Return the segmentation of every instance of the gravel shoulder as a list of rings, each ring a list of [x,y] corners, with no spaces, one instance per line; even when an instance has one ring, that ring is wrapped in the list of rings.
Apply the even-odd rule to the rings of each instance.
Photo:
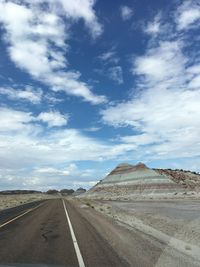
[[[82,199],[83,205],[87,206],[91,209],[99,212],[112,220],[116,224],[120,225],[129,230],[129,235],[128,239],[130,243],[129,247],[134,248],[138,246],[131,239],[132,236],[138,235],[137,244],[141,244],[146,240],[150,240],[151,246],[142,245],[137,252],[145,254],[153,244],[155,251],[160,248],[161,252],[159,257],[157,254],[157,262],[150,260],[155,264],[150,266],[198,266],[200,265],[200,222],[200,201],[181,200],[165,201],[129,201],[125,202],[115,201],[106,201]],[[147,260],[150,255],[146,255]]]

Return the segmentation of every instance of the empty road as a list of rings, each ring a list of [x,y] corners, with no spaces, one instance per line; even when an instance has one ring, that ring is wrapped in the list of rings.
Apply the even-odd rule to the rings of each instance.
[[[46,264],[54,266],[85,267],[97,267],[128,266],[126,262],[121,259],[114,251],[108,243],[98,234],[93,226],[84,218],[78,212],[68,201],[60,199],[42,201],[20,206],[0,212],[0,266],[12,266],[12,264],[25,264],[24,267],[28,264],[42,264]]]

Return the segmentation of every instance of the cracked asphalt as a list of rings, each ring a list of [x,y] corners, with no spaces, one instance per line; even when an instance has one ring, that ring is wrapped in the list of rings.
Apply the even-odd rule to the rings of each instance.
[[[43,202],[42,205],[35,209],[40,203],[35,203],[24,205],[11,209],[0,212],[0,225],[10,220],[29,209],[34,208],[33,210],[24,215],[1,228],[0,229],[0,266],[14,264],[48,264],[58,266],[64,266],[71,267],[79,265],[75,251],[74,246],[61,199],[56,199],[52,200],[47,200]],[[92,225],[90,225],[68,201],[65,201],[68,212],[73,226],[75,230],[75,234],[86,266],[105,267],[129,266],[116,253],[112,248],[99,234]]]

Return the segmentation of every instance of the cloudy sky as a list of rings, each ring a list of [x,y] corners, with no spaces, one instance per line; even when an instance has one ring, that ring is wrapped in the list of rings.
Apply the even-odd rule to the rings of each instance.
[[[0,189],[26,188],[44,190],[51,188],[90,187],[119,163],[123,162],[136,163],[141,160],[151,167],[183,168],[200,172],[200,5],[200,1],[132,0],[95,1],[91,0],[0,0],[0,172]]]

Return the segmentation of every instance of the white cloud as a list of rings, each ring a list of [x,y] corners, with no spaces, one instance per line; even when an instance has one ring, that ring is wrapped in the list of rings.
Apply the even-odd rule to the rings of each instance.
[[[124,20],[128,20],[132,17],[133,13],[133,11],[130,7],[126,6],[122,6],[120,9],[122,19]]]
[[[50,104],[52,106],[53,106],[57,103],[62,102],[65,100],[62,98],[57,97],[56,94],[48,93],[44,95],[44,99],[49,102],[47,103]]]
[[[159,33],[160,31],[160,14],[156,15],[158,16],[155,16],[154,20],[150,22],[145,26],[144,31],[148,34],[154,35]]]
[[[53,127],[57,126],[57,127],[66,125],[68,121],[69,117],[67,114],[63,115],[57,111],[43,112],[41,112],[38,116],[34,116],[31,112],[26,112],[12,109],[4,107],[0,107],[1,127],[0,132],[9,132],[22,130],[27,133],[30,133],[30,131],[38,130],[39,125],[35,124],[42,121],[43,122],[47,123],[49,127]]]
[[[100,130],[102,128],[100,127],[88,127],[90,128],[85,128],[84,131],[89,132],[96,132]]]
[[[104,61],[110,60],[114,55],[115,57],[116,52],[115,54],[115,51],[109,51],[107,52],[106,52],[99,56],[100,59]]]
[[[28,166],[37,167],[46,165],[51,166],[53,165],[66,164],[66,162],[91,160],[94,161],[99,161],[117,157],[117,156],[122,155],[128,151],[132,150],[136,146],[125,144],[119,144],[105,143],[90,137],[88,137],[75,129],[67,129],[53,128],[47,131],[39,121],[38,117],[26,112],[5,108],[0,108],[0,116],[2,120],[0,131],[0,168],[19,169]],[[55,121],[51,121],[48,123],[55,123]]]
[[[38,115],[37,120],[40,121],[47,123],[49,127],[62,126],[66,125],[68,121],[69,117],[69,115],[63,115],[57,111],[52,111],[48,112],[43,112]]]
[[[51,167],[47,166],[38,168],[29,169],[25,168],[19,169],[16,174],[16,170],[10,169],[0,169],[0,180],[2,189],[18,189],[16,188],[25,189],[34,189],[46,191],[50,189],[76,188],[81,187],[88,188],[92,186],[98,181],[99,177],[95,177],[96,171],[95,169],[84,169],[84,171],[75,164],[73,162],[62,167]],[[100,169],[99,173],[102,177],[104,174]]]
[[[22,111],[13,111],[12,109],[0,107],[0,113],[1,123],[0,132],[5,132],[10,131],[8,132],[17,131],[21,131],[28,130],[30,129],[30,125],[28,125],[33,119],[32,115],[29,111],[29,113],[26,113]]]
[[[50,86],[51,90],[64,91],[68,94],[78,96],[94,104],[98,104],[106,101],[106,97],[96,95],[92,92],[90,87],[85,83],[80,80],[80,73],[68,70],[64,71],[63,68],[67,69],[68,63],[65,56],[68,48],[66,41],[69,39],[69,30],[71,23],[75,22],[80,19],[84,20],[85,24],[89,27],[93,37],[98,36],[101,32],[101,26],[98,22],[93,9],[94,1],[86,0],[66,1],[48,1],[48,7],[46,11],[40,7],[47,1],[33,1],[27,5],[25,0],[19,3],[10,0],[0,2],[0,11],[1,15],[0,20],[5,30],[4,38],[8,45],[8,49],[10,57],[18,67],[26,71],[36,79]],[[68,22],[64,22],[63,17],[65,15]]]
[[[99,36],[102,32],[102,26],[98,21],[94,11],[93,7],[95,3],[95,0],[78,0],[74,1],[68,0],[61,0],[53,1],[54,0],[50,1],[55,5],[55,8],[57,8],[57,4],[56,2],[60,3],[64,9],[65,13],[66,11],[66,16],[69,16],[73,18],[78,20],[80,18],[84,19],[84,21],[86,25],[90,30],[93,36],[94,37]]]
[[[176,18],[177,26],[179,30],[183,30],[187,29],[192,26],[196,27],[199,26],[200,16],[200,8],[199,1],[194,0],[192,1],[188,0],[190,1],[184,1],[181,6],[180,6],[176,12]]]
[[[103,118],[105,122],[116,127],[129,125],[141,133],[130,136],[121,137],[122,142],[135,144],[138,148],[138,150],[143,149],[140,145],[150,145],[152,146],[144,148],[148,151],[151,151],[150,158],[155,157],[160,158],[165,157],[170,158],[174,157],[193,156],[199,155],[200,144],[200,140],[199,136],[200,132],[199,122],[200,110],[199,104],[200,90],[196,91],[186,89],[182,91],[177,89],[171,91],[167,89],[162,89],[158,88],[155,90],[150,90],[143,92],[139,99],[134,99],[126,103],[122,103],[116,106],[109,108],[103,112]]]
[[[24,90],[15,89],[7,87],[0,87],[0,94],[2,95],[6,95],[9,99],[16,100],[25,100],[30,102],[34,104],[37,104],[41,102],[42,96],[42,90],[40,89],[34,90],[31,86],[27,86]]]
[[[106,66],[106,69],[103,71],[101,68],[100,74],[102,74],[109,77],[112,80],[119,84],[122,84],[123,82],[123,74],[122,67],[118,65],[120,60],[118,56],[117,55],[116,49],[117,48],[113,47],[111,49],[103,53],[99,56],[98,57],[102,63]]]
[[[116,66],[109,68],[108,73],[109,78],[116,82],[116,83],[121,84],[123,83],[123,72],[121,66]]]
[[[48,3],[49,7],[50,10],[55,13],[64,16],[68,19],[71,19],[75,21],[82,19],[83,19],[86,26],[90,31],[92,35],[94,38],[98,36],[102,33],[102,25],[99,23],[94,11],[95,0],[77,0],[73,1],[69,0],[49,0],[45,3]],[[25,0],[24,2],[30,3],[30,1],[32,5],[37,4],[44,4],[45,2],[44,0]]]
[[[51,175],[56,176],[54,175],[64,176],[75,175],[73,174],[77,173],[78,169],[76,165],[72,163],[68,165],[67,168],[59,168],[47,167],[43,167],[34,169],[34,171],[35,173]]]
[[[24,111],[17,111],[13,109],[1,108],[0,111],[1,122],[0,133],[0,176],[1,188],[8,188],[12,189],[21,188],[28,188],[46,190],[49,188],[54,188],[77,187],[79,185],[90,187],[92,181],[97,180],[103,175],[101,168],[99,171],[85,168],[79,169],[77,165],[72,162],[81,161],[102,161],[115,158],[133,149],[135,146],[128,144],[113,144],[103,143],[100,141],[86,136],[76,129],[60,129],[55,127],[48,131],[43,125],[39,123],[38,118],[32,114]],[[54,124],[54,121],[49,122]]]
[[[166,41],[162,35],[162,39],[155,35],[149,45],[145,54],[141,56],[133,58],[133,63],[132,72],[136,81],[136,88],[134,88],[132,99],[110,106],[101,112],[103,122],[116,127],[131,127],[134,134],[127,136],[121,136],[120,141],[126,144],[131,144],[136,146],[136,155],[145,159],[168,159],[184,157],[186,158],[199,156],[200,146],[200,126],[199,122],[200,112],[200,107],[199,103],[200,95],[199,63],[195,63],[199,61],[198,53],[193,60],[193,55],[182,53],[187,46],[187,42],[183,43],[179,38],[179,34],[173,33],[173,41],[168,41],[170,36],[166,33]]]
[[[116,64],[119,62],[119,59],[116,52],[114,47],[109,50],[101,54],[98,58],[105,64],[113,63]]]
[[[170,91],[166,89],[160,90],[158,89],[153,92],[144,92],[139,99],[120,104],[114,107],[108,109],[102,113],[104,122],[117,127],[131,125],[139,134],[134,134],[130,136],[121,137],[121,141],[130,144],[135,144],[139,152],[143,154],[143,159],[146,155],[151,158],[163,158],[190,157],[199,155],[200,147],[200,134],[199,119],[200,113],[199,102],[200,92],[187,90],[183,91]],[[145,148],[140,146],[147,145]]]
[[[133,74],[145,75],[149,82],[154,82],[166,80],[168,83],[172,80],[176,79],[176,81],[185,77],[181,75],[184,69],[184,65],[186,60],[183,56],[181,52],[181,43],[177,41],[170,42],[168,41],[160,41],[159,47],[154,47],[149,49],[145,55],[137,58],[134,63]]]

